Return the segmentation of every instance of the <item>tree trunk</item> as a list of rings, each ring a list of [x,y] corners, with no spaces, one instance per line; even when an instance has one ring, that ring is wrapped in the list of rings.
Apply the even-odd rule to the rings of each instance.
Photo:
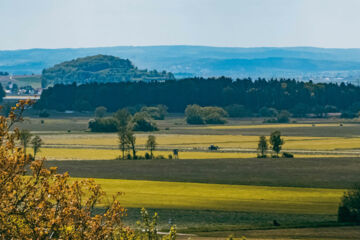
[[[135,145],[132,144],[133,160],[134,159],[136,159],[137,158],[136,153]]]

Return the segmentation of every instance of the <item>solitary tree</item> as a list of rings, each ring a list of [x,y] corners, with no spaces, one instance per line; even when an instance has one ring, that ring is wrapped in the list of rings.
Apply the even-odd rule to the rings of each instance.
[[[153,122],[151,116],[146,112],[137,112],[133,117],[132,121],[133,127],[132,129],[135,131],[146,131],[144,132],[151,131],[157,131],[158,129],[155,122]]]
[[[96,108],[95,111],[95,117],[98,118],[103,118],[105,115],[107,111],[107,108],[102,106],[100,106]]]
[[[36,135],[31,141],[31,143],[33,147],[34,159],[36,158],[36,154],[41,151],[40,150],[40,149],[43,143],[42,139],[38,136]]]
[[[124,161],[125,157],[125,152],[129,149],[130,145],[128,139],[128,132],[126,128],[120,128],[118,134],[119,147],[122,153],[122,158]]]
[[[284,141],[281,137],[281,135],[280,131],[276,131],[272,133],[271,132],[270,139],[270,144],[272,145],[272,149],[276,154],[277,157],[282,148],[283,143],[284,145]]]
[[[119,130],[128,128],[128,125],[131,119],[131,115],[127,109],[121,109],[117,111],[114,116],[117,121]]]
[[[265,136],[260,136],[258,146],[259,155],[258,156],[262,158],[266,157],[266,152],[268,149],[268,144]]]
[[[132,130],[130,129],[127,130],[127,135],[126,135],[128,143],[132,151],[133,155],[133,159],[137,159],[136,152],[136,138]]]
[[[25,129],[21,130],[20,130],[19,134],[19,138],[22,146],[23,146],[25,157],[26,155],[26,149],[31,139],[32,135],[29,130]]]
[[[277,118],[277,122],[282,123],[288,123],[290,120],[290,113],[288,111],[284,110],[282,110],[279,114],[278,112]]]
[[[148,138],[146,145],[146,147],[149,151],[150,149],[151,158],[153,158],[153,152],[156,148],[157,144],[156,141],[156,137],[152,135],[149,135]]]

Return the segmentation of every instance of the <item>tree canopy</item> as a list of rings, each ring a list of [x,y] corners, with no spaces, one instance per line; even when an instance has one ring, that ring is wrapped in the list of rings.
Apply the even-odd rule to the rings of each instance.
[[[42,86],[45,87],[50,84],[65,83],[69,84],[74,82],[81,84],[92,82],[112,82],[135,81],[144,80],[142,81],[161,80],[174,79],[174,77],[171,73],[163,72],[158,72],[155,70],[150,71],[137,69],[128,59],[121,59],[117,57],[105,55],[96,55],[94,56],[80,58],[58,64],[50,68],[44,69],[42,73]]]
[[[86,110],[93,110],[98,106],[105,106],[111,113],[125,107],[138,105],[155,106],[160,104],[168,106],[168,112],[184,112],[187,105],[196,104],[202,106],[215,106],[224,107],[235,104],[242,105],[247,112],[257,113],[263,107],[289,111],[294,114],[298,112],[302,116],[304,112],[318,114],[330,110],[324,106],[331,106],[338,111],[344,112],[349,111],[357,113],[360,109],[360,88],[350,84],[345,84],[302,82],[288,79],[272,80],[259,79],[254,81],[250,79],[239,79],[235,80],[228,78],[223,77],[219,78],[193,78],[178,80],[143,82],[97,83],[92,83],[80,85],[73,84],[67,85],[59,84],[44,90],[37,104],[37,108],[53,109],[61,111],[68,110],[75,110],[82,106]],[[273,115],[262,111],[266,114]]]

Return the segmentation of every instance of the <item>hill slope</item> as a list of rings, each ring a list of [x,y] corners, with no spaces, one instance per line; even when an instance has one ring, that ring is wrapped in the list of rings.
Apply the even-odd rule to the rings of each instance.
[[[92,82],[98,82],[102,83],[111,82],[134,81],[140,81],[163,80],[174,79],[173,75],[164,71],[160,73],[155,70],[151,71],[137,69],[129,60],[121,59],[117,57],[104,55],[97,55],[64,62],[43,70],[42,77],[42,82],[43,86],[50,84],[61,83],[65,83],[67,84],[75,82],[81,84]]]

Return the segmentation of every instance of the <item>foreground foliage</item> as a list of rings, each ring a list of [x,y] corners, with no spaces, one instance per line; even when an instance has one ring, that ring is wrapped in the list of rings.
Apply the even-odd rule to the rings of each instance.
[[[352,189],[345,192],[342,198],[342,200],[340,205],[338,209],[338,221],[343,222],[355,222],[359,223],[360,221],[360,186],[356,186],[356,187]]]
[[[105,193],[97,183],[93,180],[84,179],[79,181],[69,181],[68,173],[56,174],[56,168],[43,168],[44,160],[34,160],[28,155],[24,154],[24,150],[19,146],[20,130],[9,131],[16,122],[22,121],[22,114],[26,107],[33,103],[27,100],[19,102],[11,111],[8,118],[0,116],[0,239],[155,239],[153,238],[144,238],[142,231],[137,232],[123,225],[122,218],[126,213],[115,196],[112,200],[105,198]],[[105,213],[101,215],[93,213],[94,208],[99,202],[107,206]]]

